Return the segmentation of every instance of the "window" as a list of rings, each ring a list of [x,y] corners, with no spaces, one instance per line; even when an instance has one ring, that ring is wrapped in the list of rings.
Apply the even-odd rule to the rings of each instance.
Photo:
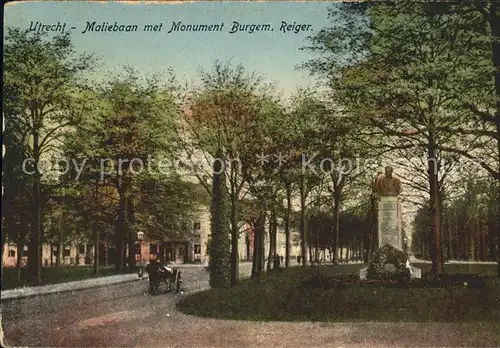
[[[150,254],[158,254],[158,245],[156,244],[150,244]]]
[[[201,245],[199,244],[195,244],[194,247],[194,253],[196,254],[200,254],[201,252]]]
[[[15,257],[16,253],[15,250],[9,250],[8,255],[10,257]]]
[[[81,244],[80,246],[79,244],[79,254],[81,254],[85,253],[85,245]]]
[[[201,228],[201,223],[199,222],[195,222],[193,225],[193,229],[196,230],[200,230]]]

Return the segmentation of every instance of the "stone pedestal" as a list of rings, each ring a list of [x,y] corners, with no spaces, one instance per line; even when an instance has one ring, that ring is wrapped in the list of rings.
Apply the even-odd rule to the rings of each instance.
[[[401,226],[401,217],[398,207],[398,197],[387,196],[385,197],[380,197],[380,201],[378,203],[378,236],[379,246],[388,244],[399,250],[403,250],[403,244]]]
[[[378,234],[378,247],[380,247],[387,244],[399,250],[403,251],[403,239],[400,207],[397,196],[381,196],[377,207],[378,215],[378,226],[377,230]],[[411,268],[411,278],[421,278],[421,270],[408,264],[407,267]],[[360,279],[366,279],[367,275],[368,267],[360,269]]]

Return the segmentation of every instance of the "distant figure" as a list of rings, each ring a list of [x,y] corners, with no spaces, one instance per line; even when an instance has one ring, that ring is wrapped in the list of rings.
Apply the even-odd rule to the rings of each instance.
[[[283,263],[283,259],[284,259],[282,255],[280,257],[280,262]]]
[[[162,278],[168,271],[165,267],[161,265],[159,261],[159,257],[154,257],[149,264],[146,269],[148,273],[149,282],[150,286],[150,292],[153,293],[157,291],[160,284],[160,282]]]
[[[381,175],[376,181],[374,187],[374,192],[379,196],[398,196],[401,192],[401,184],[400,180],[392,176],[393,172],[393,168],[388,165],[385,169],[385,175]]]

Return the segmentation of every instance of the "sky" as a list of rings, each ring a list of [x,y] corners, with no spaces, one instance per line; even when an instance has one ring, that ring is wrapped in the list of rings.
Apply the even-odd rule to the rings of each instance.
[[[98,78],[106,75],[103,71],[109,71],[128,64],[146,73],[164,71],[171,66],[176,75],[186,81],[196,81],[200,67],[209,71],[215,60],[237,64],[241,63],[248,71],[254,71],[265,77],[267,81],[277,83],[278,88],[288,95],[298,88],[314,85],[315,78],[310,76],[307,71],[298,71],[297,66],[313,57],[312,53],[298,49],[308,44],[307,37],[328,26],[327,9],[333,3],[323,2],[255,2],[152,3],[74,2],[9,2],[5,7],[4,25],[28,29],[37,22],[48,24],[67,23],[66,28],[75,27],[70,33],[77,52],[94,52],[100,59],[101,65]],[[139,31],[126,33],[114,32],[89,32],[82,34],[88,22],[95,22],[97,26],[101,22],[138,25]],[[220,32],[178,32],[168,33],[174,21],[186,24],[218,24],[224,21],[224,30]],[[244,32],[228,33],[233,21],[243,24],[271,24],[275,31],[250,33]],[[300,24],[311,24],[310,30],[297,33],[280,31],[281,21]],[[161,32],[142,32],[144,24],[163,24]]]

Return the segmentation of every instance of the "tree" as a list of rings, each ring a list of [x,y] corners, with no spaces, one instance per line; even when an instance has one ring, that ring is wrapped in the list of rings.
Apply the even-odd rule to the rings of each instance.
[[[250,129],[255,126],[260,107],[260,95],[266,92],[266,87],[259,76],[248,72],[240,65],[233,68],[230,64],[215,62],[213,71],[201,73],[202,85],[200,89],[192,92],[188,101],[187,110],[179,128],[179,137],[189,158],[195,165],[205,161],[205,168],[213,168],[213,162],[223,161],[221,169],[226,172],[222,184],[226,186],[226,192],[229,203],[229,211],[231,223],[231,284],[235,286],[238,276],[238,245],[239,233],[238,214],[240,196],[245,183],[241,170],[242,164],[242,157],[240,153],[245,151],[245,146],[248,142],[249,138],[248,134],[254,134]],[[210,185],[210,180],[216,180],[216,174],[200,170],[197,165],[195,174],[207,191],[213,194],[214,184]]]
[[[23,142],[30,144],[29,150],[32,161],[33,174],[31,180],[32,190],[30,219],[31,231],[28,263],[32,280],[37,284],[41,283],[41,246],[42,196],[41,187],[43,174],[39,171],[39,164],[41,159],[56,148],[56,143],[63,137],[68,126],[77,124],[85,108],[84,104],[76,104],[74,94],[78,87],[81,73],[90,70],[95,62],[90,55],[75,55],[69,34],[55,36],[49,40],[41,33],[30,33],[14,28],[7,28],[4,50],[4,109],[8,130],[15,123],[13,128]]]
[[[106,157],[111,159],[111,165],[114,171],[111,176],[119,197],[119,205],[115,241],[117,255],[116,264],[117,270],[125,264],[126,241],[128,241],[129,251],[133,249],[135,236],[133,229],[135,222],[133,193],[136,172],[142,172],[145,164],[157,155],[164,156],[174,151],[172,139],[175,119],[178,111],[174,96],[169,85],[165,86],[161,81],[161,76],[157,74],[143,78],[133,69],[125,66],[123,74],[115,76],[111,81],[102,87],[101,96],[106,103],[101,118],[104,123],[105,137],[101,140],[106,146]],[[134,260],[129,260],[132,265]]]
[[[301,238],[301,255],[302,265],[305,266],[307,262],[306,255],[306,242],[307,221],[309,217],[308,209],[321,194],[312,197],[312,193],[314,189],[322,190],[323,177],[321,165],[315,160],[315,156],[321,152],[322,146],[321,140],[323,139],[322,132],[324,129],[321,123],[322,118],[326,111],[325,106],[311,90],[300,90],[292,97],[292,101],[288,115],[287,122],[288,126],[285,128],[290,134],[285,138],[288,143],[282,147],[288,149],[287,153],[290,162],[296,169],[289,172],[297,183],[297,190],[299,194],[300,206],[300,225],[299,229]]]
[[[352,108],[369,121],[386,141],[381,142],[388,149],[420,148],[425,152],[432,224],[432,235],[431,251],[434,273],[441,273],[440,248],[441,244],[440,225],[440,181],[438,177],[444,148],[453,148],[463,151],[467,145],[458,141],[451,126],[465,121],[456,111],[457,101],[449,97],[449,92],[454,89],[463,71],[464,62],[462,57],[449,55],[460,41],[453,31],[459,24],[461,19],[453,14],[449,7],[420,3],[398,3],[393,4],[379,4],[365,8],[365,18],[370,20],[370,25],[364,28],[358,24],[365,20],[355,21],[351,15],[353,24],[336,36],[325,32],[313,39],[315,49],[326,54],[335,52],[351,33],[359,38],[359,42],[348,43],[340,48],[341,53],[350,53],[350,62],[342,66],[334,65],[335,73],[330,73],[321,62],[313,62],[312,68],[330,77],[330,84],[337,92],[349,97],[348,107]],[[363,11],[355,14],[363,16]]]
[[[220,287],[230,287],[232,282],[231,262],[229,257],[230,253],[230,245],[229,222],[227,212],[225,176],[221,161],[215,161],[213,169],[214,172],[213,181],[211,215],[211,230],[210,253],[210,261],[209,265],[210,275],[210,286],[215,288]],[[220,149],[216,158],[223,159],[222,151]]]
[[[66,144],[66,153],[68,157],[78,160],[85,165],[78,178],[74,171],[67,180],[79,179],[89,192],[94,192],[96,187],[101,187],[105,194],[99,188],[97,197],[91,196],[94,201],[108,196],[106,202],[116,206],[114,244],[116,253],[115,266],[119,271],[126,263],[133,267],[135,263],[132,253],[135,247],[135,230],[137,226],[136,211],[141,196],[139,188],[141,179],[153,174],[155,180],[159,181],[175,172],[172,168],[168,168],[176,151],[176,144],[174,140],[174,123],[178,115],[178,107],[175,95],[174,78],[171,72],[166,76],[166,84],[163,75],[157,74],[142,76],[133,68],[126,66],[123,70],[87,93],[87,98],[93,101],[95,107],[80,124]],[[129,260],[126,259],[127,243],[129,252]]]
[[[500,202],[500,137],[500,6],[494,1],[489,2],[475,1],[471,3],[463,4],[448,7],[450,11],[456,12],[461,20],[455,25],[455,33],[460,32],[454,51],[450,53],[468,63],[466,67],[462,67],[462,74],[455,84],[455,88],[449,91],[448,96],[456,101],[456,110],[462,114],[466,120],[464,124],[453,125],[453,132],[460,135],[464,142],[469,142],[467,150],[442,145],[443,150],[457,154],[473,160],[481,165],[496,181],[497,202]],[[496,213],[496,221],[497,231],[500,231],[500,207],[499,203]],[[500,232],[497,236],[497,247],[500,251]],[[498,256],[498,273],[500,277],[500,256]]]

